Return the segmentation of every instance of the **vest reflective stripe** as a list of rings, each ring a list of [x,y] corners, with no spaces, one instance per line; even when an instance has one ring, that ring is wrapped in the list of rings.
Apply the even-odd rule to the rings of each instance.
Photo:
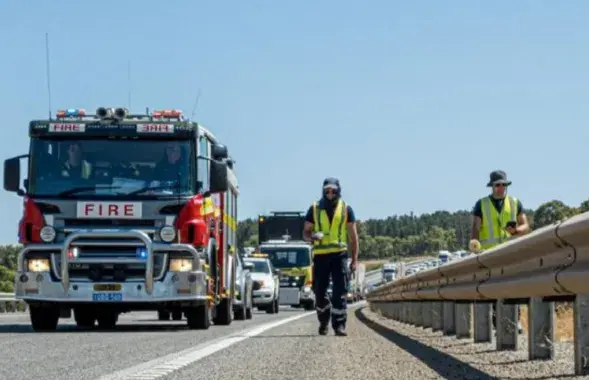
[[[510,239],[510,234],[504,230],[507,221],[517,221],[517,199],[508,195],[504,200],[502,209],[499,214],[489,197],[481,198],[482,224],[479,234],[479,241],[483,250],[489,249]]]
[[[81,163],[81,178],[84,179],[89,179],[92,173],[92,166],[88,161],[84,160]],[[71,168],[69,162],[65,162],[64,165],[66,169],[62,171],[62,176],[65,177],[69,177],[69,171]]]
[[[330,224],[328,214],[324,209],[320,209],[317,202],[313,202],[314,232],[322,232],[324,236],[320,241],[313,242],[313,254],[324,254],[342,252],[348,249],[347,230],[347,205],[340,199],[334,211],[333,219]]]

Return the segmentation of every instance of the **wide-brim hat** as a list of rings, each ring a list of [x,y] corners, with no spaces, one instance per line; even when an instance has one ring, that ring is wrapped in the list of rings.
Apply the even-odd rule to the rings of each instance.
[[[506,186],[508,186],[512,184],[512,182],[507,179],[507,176],[505,172],[500,170],[497,170],[490,173],[490,179],[487,185],[487,187],[491,187],[497,184],[502,184]]]

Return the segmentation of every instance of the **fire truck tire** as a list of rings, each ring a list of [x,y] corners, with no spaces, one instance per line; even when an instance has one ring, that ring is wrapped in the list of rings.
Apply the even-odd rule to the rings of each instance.
[[[97,320],[99,329],[104,329],[102,330],[110,329],[114,329],[118,320],[118,312],[106,311],[102,313],[101,313],[97,316]]]
[[[31,323],[33,330],[37,332],[55,331],[57,328],[59,320],[59,308],[49,307],[30,306],[29,311]]]
[[[169,321],[170,319],[170,312],[166,311],[158,311],[158,320],[161,321]]]
[[[232,299],[230,298],[223,298],[216,307],[216,311],[213,323],[216,325],[230,325],[232,321],[233,317],[232,303]]]
[[[182,311],[180,310],[174,310],[171,315],[173,321],[178,321],[182,320]]]
[[[93,311],[86,308],[74,308],[74,319],[76,323],[77,327],[85,329],[94,327],[96,321],[96,317],[93,312]]]
[[[191,307],[186,309],[184,313],[186,317],[189,329],[196,329],[205,330],[210,328],[211,322],[210,313],[208,304],[204,304]]]

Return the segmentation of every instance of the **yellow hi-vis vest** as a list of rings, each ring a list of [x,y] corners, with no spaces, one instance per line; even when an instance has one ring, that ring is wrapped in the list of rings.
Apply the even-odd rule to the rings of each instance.
[[[84,160],[82,160],[81,165],[81,179],[89,179],[92,173],[92,166],[88,161]],[[70,176],[69,171],[71,168],[69,162],[65,162],[63,167],[67,168],[61,172],[63,173],[61,173],[63,177],[68,177]]]
[[[339,200],[334,212],[333,218],[330,224],[327,213],[324,209],[320,208],[317,201],[313,203],[314,232],[323,232],[323,238],[319,241],[313,241],[313,254],[317,255],[342,252],[347,250],[348,246],[347,227],[347,222],[348,218],[347,211],[347,207],[344,201]]]
[[[487,250],[491,248],[507,241],[511,235],[504,229],[508,221],[517,221],[517,208],[518,202],[516,198],[510,196],[506,196],[500,213],[497,211],[490,198],[486,197],[481,199],[482,221],[481,228],[479,232],[479,241],[483,250]]]

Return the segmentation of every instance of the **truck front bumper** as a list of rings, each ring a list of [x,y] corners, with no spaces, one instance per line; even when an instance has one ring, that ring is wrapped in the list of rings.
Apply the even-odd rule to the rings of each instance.
[[[154,303],[184,301],[204,301],[208,299],[206,274],[202,269],[199,252],[192,245],[182,244],[167,244],[153,242],[145,232],[135,230],[79,230],[68,236],[63,243],[26,245],[20,252],[18,258],[18,271],[15,277],[15,297],[27,301],[74,303]],[[107,282],[78,281],[69,278],[69,263],[99,264],[104,262],[111,263],[142,263],[145,267],[145,274],[142,280],[130,280],[123,282],[111,281]],[[68,254],[70,250],[81,244],[81,239],[94,239],[94,245],[107,249],[120,243],[113,242],[113,239],[134,238],[133,246],[137,245],[145,248],[145,257],[133,259],[107,258],[86,258]],[[154,280],[154,252],[184,252],[192,256],[192,271],[168,271],[162,279]],[[61,262],[60,278],[55,279],[51,271],[35,272],[26,267],[25,262],[28,253],[51,252],[60,250]]]
[[[117,290],[109,291],[94,290],[104,283],[80,282],[71,282],[66,293],[60,282],[53,282],[49,272],[19,272],[16,276],[15,298],[28,301],[76,303],[97,302],[128,303],[138,303],[186,301],[206,301],[207,297],[205,273],[197,271],[189,272],[168,272],[162,281],[154,282],[151,295],[146,292],[144,284],[137,282],[109,283],[108,285],[117,287]]]

